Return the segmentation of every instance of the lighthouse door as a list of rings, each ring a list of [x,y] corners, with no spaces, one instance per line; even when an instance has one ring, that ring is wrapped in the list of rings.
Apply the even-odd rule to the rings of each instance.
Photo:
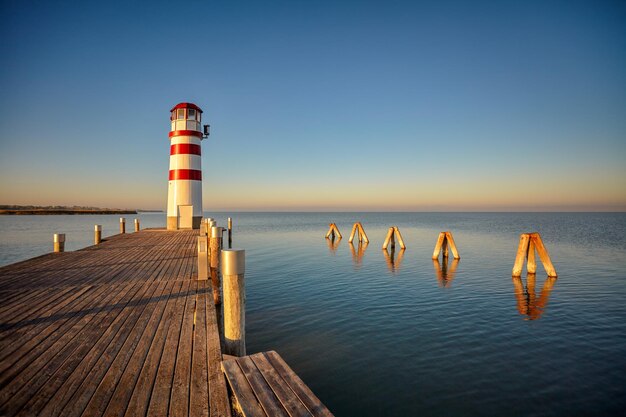
[[[178,216],[178,229],[191,229],[193,225],[193,205],[179,205],[178,207],[179,211]]]

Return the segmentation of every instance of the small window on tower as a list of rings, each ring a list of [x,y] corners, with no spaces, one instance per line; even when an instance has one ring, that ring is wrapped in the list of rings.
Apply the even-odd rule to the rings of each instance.
[[[196,114],[196,110],[194,109],[188,109],[188,119],[195,120]]]
[[[200,122],[201,120],[201,113],[199,112],[197,112],[197,121]]]
[[[177,119],[184,119],[184,109],[177,109]]]
[[[176,118],[176,111],[172,111],[171,114],[171,120],[175,120]]]

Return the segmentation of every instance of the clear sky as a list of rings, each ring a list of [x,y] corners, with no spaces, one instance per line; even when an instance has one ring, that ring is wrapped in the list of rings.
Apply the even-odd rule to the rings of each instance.
[[[178,102],[190,100],[204,109],[204,121],[212,125],[212,136],[202,144],[204,210],[356,210],[360,211],[567,210],[626,210],[626,1],[465,1],[382,1],[378,2],[314,1],[165,1],[2,1],[0,13],[0,204],[49,204],[164,209],[167,197],[169,109]]]

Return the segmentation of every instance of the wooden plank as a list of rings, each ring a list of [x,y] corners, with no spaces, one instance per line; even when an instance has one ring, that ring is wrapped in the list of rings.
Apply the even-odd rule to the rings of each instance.
[[[166,273],[164,279],[168,284],[168,289],[165,295],[156,300],[156,305],[151,317],[147,325],[142,331],[142,335],[119,380],[104,413],[106,415],[123,415],[127,408],[131,397],[135,388],[140,373],[143,367],[150,348],[156,336],[160,324],[168,306],[171,295],[179,290],[182,282],[172,279],[166,281],[167,275],[172,274],[177,275],[181,265],[181,261],[175,261],[170,263],[170,268]]]
[[[161,321],[153,342],[134,389],[124,416],[133,416],[146,415],[156,385],[158,371],[161,362],[169,359],[164,356],[167,334],[169,334],[171,327],[177,325],[176,316],[177,312],[183,309],[187,296],[180,296],[187,293],[191,280],[180,280],[181,287],[177,289],[179,292],[170,298],[170,304],[167,308],[165,319]],[[169,398],[169,391],[166,397]]]
[[[195,281],[188,280],[185,284],[185,291],[182,304],[182,308],[178,308],[174,317],[173,322],[168,331],[162,356],[159,364],[154,386],[150,401],[147,416],[163,416],[168,415],[173,384],[177,354],[184,315],[188,308],[188,304],[196,303],[193,296],[195,290]]]
[[[175,367],[173,383],[169,405],[169,415],[173,417],[180,417],[188,415],[189,405],[189,396],[192,346],[193,340],[193,320],[194,316],[198,281],[194,281],[192,285],[192,300],[186,304],[182,322]]]
[[[228,361],[222,362],[222,366],[228,382],[235,397],[245,417],[266,417],[267,415],[258,401],[255,394],[239,365],[236,359]]]
[[[250,356],[250,358],[256,366],[263,377],[267,382],[274,394],[276,396],[290,416],[310,416],[311,414],[304,404],[300,400],[285,381],[278,373],[263,353],[258,353]]]
[[[207,323],[207,353],[209,392],[209,401],[210,415],[213,416],[231,417],[231,408],[227,390],[225,378],[221,368],[222,357],[221,353],[220,338],[218,327],[216,309],[215,305],[211,301],[211,297],[207,297],[205,301],[204,307],[206,311]]]
[[[392,227],[389,228],[382,247],[383,250],[386,250],[391,241],[392,241],[394,232],[394,228]]]
[[[332,416],[332,414],[306,385],[284,361],[275,351],[270,351],[264,353],[268,360],[299,398],[300,400],[307,408],[313,416],[323,416],[327,417]]]
[[[208,371],[207,338],[206,298],[207,281],[198,281],[198,292],[196,296],[196,301],[195,322],[193,338],[192,359],[189,408],[189,416],[192,417],[204,416],[209,414],[209,390]]]
[[[243,373],[251,387],[257,399],[267,415],[274,417],[290,417],[274,393],[272,389],[250,357],[242,357],[237,359],[237,361]]]

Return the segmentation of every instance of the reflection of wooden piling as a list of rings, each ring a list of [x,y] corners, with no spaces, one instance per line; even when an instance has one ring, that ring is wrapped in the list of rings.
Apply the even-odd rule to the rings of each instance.
[[[330,238],[329,237],[334,239],[335,235],[340,239],[342,238],[342,236],[338,228],[335,223],[330,223],[328,233],[326,234],[326,238]]]
[[[339,244],[342,239],[341,237],[340,237],[336,239],[333,237],[331,238],[326,238],[326,241],[329,249],[332,255],[333,254],[334,255],[339,246]]]
[[[53,239],[53,251],[57,253],[64,252],[65,244],[65,234],[54,234]]]
[[[349,246],[353,260],[355,266],[360,266],[366,249],[369,243],[365,242],[366,243],[359,242],[356,251],[354,245],[351,241],[348,246]]]
[[[238,250],[226,249],[222,251],[221,272],[223,277],[224,337],[224,353],[236,356],[246,356],[245,330],[245,306],[246,302],[245,291],[245,250]]]
[[[456,270],[458,266],[459,260],[458,258],[453,259],[448,268],[448,259],[444,258],[443,260],[443,264],[440,264],[438,257],[432,260],[434,270],[435,270],[438,282],[441,287],[449,287],[455,276]]]
[[[123,234],[125,233],[125,223],[126,225],[125,219],[126,218],[122,217],[120,219],[120,233]]]
[[[443,253],[443,257],[444,259],[448,257],[448,248],[452,251],[453,257],[458,260],[460,257],[459,253],[452,235],[450,231],[440,232],[433,252],[432,259],[438,259],[440,253]]]
[[[97,245],[101,243],[102,231],[102,226],[100,225],[95,225],[94,228],[94,244]]]
[[[352,243],[355,236],[356,234],[360,243],[361,242],[369,243],[369,240],[367,236],[361,223],[360,222],[356,222],[353,226],[349,240],[349,243]]]
[[[515,278],[521,276],[524,260],[528,258],[527,267],[528,273],[536,273],[535,249],[536,250],[545,270],[550,277],[556,277],[557,274],[546,249],[543,244],[542,240],[539,233],[525,233],[520,235],[520,241],[517,252],[515,262],[513,267],[512,274]]]
[[[397,238],[398,243],[402,249],[406,249],[406,247],[403,239],[398,227],[393,226],[389,228],[383,244],[382,249],[386,250],[391,245],[391,249],[395,249],[395,242]]]
[[[540,318],[544,311],[547,305],[551,291],[557,279],[556,277],[547,277],[540,294],[538,300],[535,292],[536,274],[530,273],[527,276],[526,290],[525,290],[521,277],[512,277],[517,304],[517,307],[519,314],[527,316],[527,320],[534,320]]]
[[[406,249],[402,248],[398,251],[396,258],[396,250],[392,247],[389,252],[387,249],[383,249],[382,251],[384,255],[387,266],[391,273],[395,273],[399,271],[405,250]]]

